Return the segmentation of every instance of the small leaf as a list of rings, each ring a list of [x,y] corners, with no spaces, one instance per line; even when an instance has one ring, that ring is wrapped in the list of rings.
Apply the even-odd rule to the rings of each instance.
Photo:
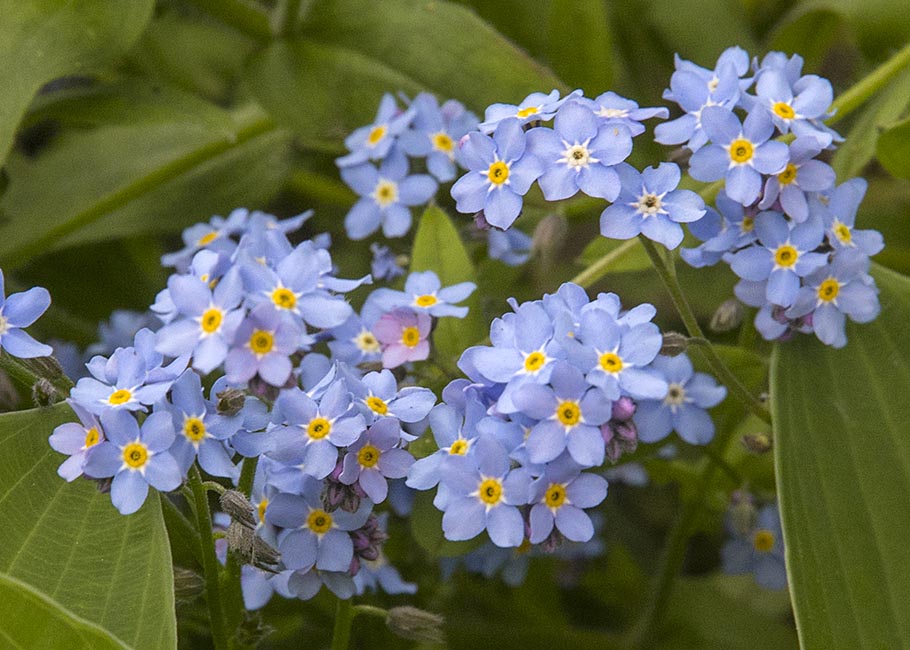
[[[135,650],[164,650],[177,648],[170,550],[158,500],[152,493],[139,512],[122,517],[110,503],[110,496],[99,493],[92,481],[81,479],[69,484],[55,474],[64,457],[51,449],[47,440],[56,425],[77,419],[64,402],[51,407],[0,415],[0,519],[3,523],[3,543],[0,547],[0,574],[22,582],[41,594],[45,602],[50,602],[95,625]],[[40,625],[52,625],[59,614],[46,609],[47,619],[31,614]],[[0,615],[0,630],[7,619]]]
[[[415,236],[411,262],[411,271],[433,271],[440,277],[443,287],[462,282],[476,282],[476,273],[458,231],[445,212],[436,207],[429,207],[422,216]],[[452,367],[463,350],[483,338],[485,329],[479,309],[479,300],[476,290],[463,304],[469,307],[468,315],[463,319],[448,317],[440,319],[434,334],[434,344],[436,353],[447,367]]]
[[[802,648],[807,650],[837,648],[898,648],[910,637],[910,557],[907,553],[910,525],[906,496],[910,491],[910,438],[906,435],[910,414],[910,366],[906,352],[906,325],[910,318],[910,279],[876,265],[873,272],[881,291],[882,314],[874,323],[847,326],[848,345],[837,351],[806,335],[775,347],[771,373],[771,402],[774,419],[774,445],[780,503],[792,597]]]
[[[154,2],[150,0],[111,3],[106,0],[73,0],[69,2],[24,2],[20,0],[3,0],[0,4],[0,59],[9,63],[0,69],[0,166],[4,162],[11,146],[16,128],[32,99],[44,83],[67,74],[87,71],[127,50],[139,36],[152,13]]]

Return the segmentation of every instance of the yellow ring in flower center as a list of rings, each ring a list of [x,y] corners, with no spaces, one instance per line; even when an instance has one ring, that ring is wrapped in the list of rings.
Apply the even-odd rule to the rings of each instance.
[[[378,125],[371,130],[368,135],[367,140],[367,144],[372,147],[379,143],[385,136],[387,131],[387,125]]]
[[[580,405],[576,402],[567,400],[562,402],[557,406],[556,415],[561,424],[567,427],[575,426],[580,420],[581,416]]]
[[[108,401],[110,404],[115,406],[124,404],[128,402],[132,399],[132,394],[130,390],[126,389],[118,389],[109,396]]]
[[[565,503],[567,496],[565,486],[561,484],[556,484],[554,483],[549,486],[545,494],[545,502],[547,506],[552,509],[556,509],[560,507]]]
[[[833,228],[833,232],[840,242],[846,245],[851,243],[852,239],[852,233],[850,228],[845,224],[840,222],[836,222]]]
[[[357,455],[358,461],[362,467],[371,468],[377,464],[380,458],[381,453],[379,449],[373,445],[367,444],[360,449]]]
[[[752,143],[745,139],[737,139],[732,141],[729,147],[729,154],[732,161],[739,164],[745,163],[752,159],[754,152],[754,147]]]
[[[772,109],[777,116],[783,119],[789,120],[795,118],[795,110],[786,102],[779,101],[773,104]]]
[[[426,294],[415,297],[415,304],[420,307],[430,307],[436,304],[438,300],[435,295],[429,294]]]
[[[459,438],[453,442],[449,449],[449,454],[462,456],[466,454],[469,448],[469,444],[467,440]]]
[[[258,505],[257,510],[257,515],[260,523],[265,523],[264,517],[268,506],[269,500],[265,498],[263,498]]]
[[[778,180],[781,185],[784,186],[791,184],[796,178],[797,172],[797,168],[793,163],[788,163],[784,171],[778,174]]]
[[[205,311],[202,315],[200,320],[200,324],[202,331],[208,334],[211,334],[218,331],[223,320],[223,314],[220,309],[213,307]]]
[[[799,253],[794,247],[788,244],[786,244],[777,248],[774,255],[775,263],[780,267],[789,268],[795,265],[798,259]]]
[[[546,357],[542,352],[534,351],[527,355],[524,360],[524,368],[528,373],[537,371],[546,363]]]
[[[218,236],[217,231],[213,231],[208,233],[202,237],[197,241],[197,246],[203,247],[206,246],[215,240]]]
[[[274,345],[274,337],[271,332],[263,330],[255,330],[250,337],[249,342],[249,346],[252,352],[258,355],[263,355],[269,353],[272,349]]]
[[[307,434],[309,438],[316,440],[324,438],[331,432],[331,424],[326,418],[318,417],[310,421],[307,427]]]
[[[819,299],[825,302],[830,302],[836,299],[840,289],[840,283],[834,278],[827,278],[818,286],[817,294]]]
[[[84,447],[87,448],[91,447],[97,444],[100,439],[100,435],[97,427],[92,427],[86,431],[86,434],[84,442]]]
[[[405,346],[412,348],[418,345],[420,341],[420,333],[417,327],[411,326],[412,327],[407,327],[402,330],[401,341]]]
[[[535,114],[538,112],[538,108],[535,106],[531,106],[523,109],[518,110],[516,114],[517,117],[522,118],[530,116]]]
[[[368,331],[362,331],[355,339],[355,343],[361,351],[371,353],[380,351],[380,345],[378,341],[372,333]]]
[[[206,428],[202,420],[198,418],[193,417],[184,419],[183,432],[187,439],[188,439],[192,442],[199,442],[206,437]]]
[[[498,504],[502,497],[503,490],[501,481],[494,478],[487,478],[480,482],[478,489],[478,495],[481,501],[491,506]]]
[[[380,415],[386,415],[388,411],[388,405],[384,400],[376,396],[370,396],[364,401],[371,410]]]
[[[132,469],[139,469],[147,463],[148,459],[148,451],[146,446],[140,442],[135,442],[127,444],[123,449],[122,452],[123,459],[125,464]]]
[[[431,139],[434,148],[440,151],[448,154],[454,149],[454,143],[451,137],[447,134],[443,132],[440,132],[433,135]]]
[[[272,293],[271,297],[273,302],[279,309],[292,310],[296,307],[297,298],[293,291],[284,287],[277,287]]]
[[[622,359],[615,352],[607,352],[600,355],[599,360],[599,365],[604,371],[615,374],[621,371],[624,366]]]
[[[755,532],[753,538],[753,546],[755,550],[761,553],[768,553],[774,548],[775,542],[775,536],[771,531],[764,529],[760,529]]]
[[[490,164],[487,174],[488,178],[493,185],[501,185],[508,180],[510,172],[509,167],[505,162],[499,161]]]
[[[333,520],[330,514],[321,509],[314,509],[309,514],[307,518],[306,524],[308,528],[318,535],[321,535],[326,533],[332,528]]]

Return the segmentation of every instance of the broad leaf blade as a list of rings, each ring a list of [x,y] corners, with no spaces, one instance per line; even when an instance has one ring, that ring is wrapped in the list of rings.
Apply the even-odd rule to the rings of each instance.
[[[170,551],[158,500],[152,495],[135,515],[121,516],[111,504],[109,496],[100,494],[93,483],[84,479],[69,484],[55,474],[64,457],[50,449],[47,440],[56,425],[75,419],[69,407],[62,403],[52,407],[0,415],[0,519],[3,523],[3,543],[0,547],[0,572],[24,583],[77,616],[96,625],[136,650],[164,650],[176,647],[176,628]]]
[[[905,340],[906,324],[910,319],[910,279],[877,266],[874,274],[881,290],[882,314],[874,323],[848,326],[849,345],[837,351],[807,337],[777,346],[772,362],[771,389],[779,495],[792,596],[802,647],[806,650],[837,648],[897,648],[910,638],[910,554],[906,553],[910,530],[910,512],[905,499],[910,490],[910,438],[906,435],[910,416],[910,373]]]
[[[906,119],[890,128],[879,136],[876,152],[878,159],[888,172],[899,178],[910,179],[910,119]]]
[[[81,619],[22,582],[0,573],[0,648],[39,648],[46,650],[129,650],[126,646],[98,627]]]
[[[111,3],[105,0],[75,0],[68,2],[49,0],[24,2],[20,0],[3,0],[0,4],[0,59],[8,63],[0,68],[0,151],[0,166],[5,159],[12,143],[16,128],[33,97],[45,82],[64,75],[86,70],[123,52],[137,39],[152,13],[154,2],[150,0]]]

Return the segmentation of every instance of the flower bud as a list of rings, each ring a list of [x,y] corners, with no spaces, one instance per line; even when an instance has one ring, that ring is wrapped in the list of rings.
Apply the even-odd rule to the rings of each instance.
[[[59,401],[59,392],[48,379],[41,377],[32,385],[32,398],[36,407],[44,407],[49,406]]]
[[[713,314],[708,327],[714,332],[721,333],[731,331],[737,328],[742,322],[745,311],[742,304],[735,298],[730,298],[722,303]]]
[[[756,511],[754,500],[751,494],[737,489],[731,496],[731,503],[729,511],[730,522],[734,530],[741,535],[747,535],[752,529],[755,521]]]
[[[244,405],[246,395],[244,391],[234,388],[229,388],[216,394],[217,399],[218,397],[217,410],[218,414],[228,416],[234,416],[241,410]]]
[[[772,440],[771,435],[767,432],[761,432],[743,435],[742,444],[747,450],[755,454],[762,454],[771,450],[772,446]]]
[[[407,606],[391,608],[387,614],[386,624],[392,633],[401,638],[421,642],[440,644],[444,641],[442,627],[444,620],[442,616],[416,608]]]
[[[632,398],[626,396],[622,396],[612,404],[612,409],[611,420],[627,421],[632,418],[636,410],[636,405]]]
[[[533,233],[531,249],[533,254],[541,256],[545,259],[551,259],[561,247],[565,239],[568,227],[564,217],[556,214],[550,214],[538,223]]]
[[[664,356],[675,357],[685,352],[688,346],[688,337],[678,332],[667,332],[663,334],[663,342],[659,353]]]
[[[255,529],[257,524],[253,513],[254,507],[244,494],[236,490],[226,490],[220,497],[220,503],[223,510],[235,521],[251,529]]]

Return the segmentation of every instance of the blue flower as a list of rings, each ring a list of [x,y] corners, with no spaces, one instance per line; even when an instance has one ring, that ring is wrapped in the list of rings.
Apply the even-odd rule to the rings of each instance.
[[[565,361],[554,363],[549,386],[527,383],[512,399],[521,412],[538,420],[529,433],[526,443],[531,463],[546,463],[554,460],[567,449],[573,460],[581,466],[590,467],[602,464],[605,452],[604,441],[598,427],[611,419],[611,401],[604,396],[603,392],[587,383],[582,372]]]
[[[289,357],[299,349],[303,340],[303,334],[296,324],[281,317],[279,313],[271,304],[263,303],[253,310],[236,330],[233,346],[228,353],[225,362],[225,370],[228,381],[233,384],[244,384],[258,374],[265,382],[275,386],[283,386],[291,376],[292,364]]]
[[[438,184],[431,176],[424,174],[408,175],[408,162],[403,154],[393,154],[386,158],[378,169],[369,163],[342,168],[341,173],[343,180],[361,197],[345,217],[345,229],[349,238],[357,240],[364,239],[382,226],[383,234],[387,237],[400,237],[406,234],[411,226],[412,218],[410,207],[427,203],[436,192]]]
[[[678,166],[672,163],[662,163],[656,168],[647,168],[640,174],[628,164],[615,167],[622,184],[622,189],[616,202],[603,211],[600,221],[601,234],[606,237],[621,239],[629,239],[641,233],[671,249],[676,248],[685,236],[679,223],[698,221],[705,213],[704,201],[693,191],[676,189],[680,180],[680,172]]]
[[[478,132],[471,132],[461,146],[461,159],[469,171],[456,182],[451,189],[451,195],[456,201],[456,207],[459,212],[471,214],[483,210],[486,221],[493,226],[503,229],[509,228],[518,216],[523,206],[523,195],[527,193],[533,182],[544,172],[544,166],[539,159],[528,151],[526,145],[526,136],[517,119],[509,118],[499,123],[492,138]]]
[[[521,469],[511,470],[507,452],[499,442],[488,436],[481,436],[476,443],[477,448],[473,456],[461,456],[448,465],[441,481],[456,495],[448,504],[443,517],[442,527],[446,538],[455,541],[471,539],[486,529],[493,543],[501,547],[518,547],[525,538],[525,525],[522,515],[516,506],[525,505],[528,500],[529,476]]]
[[[271,433],[273,444],[267,455],[284,464],[296,467],[319,480],[329,475],[337,464],[339,449],[354,443],[366,428],[364,418],[352,407],[351,398],[344,381],[339,379],[331,383],[318,402],[300,389],[293,388],[282,391],[275,403],[273,419],[278,425]]]
[[[356,404],[370,425],[378,418],[391,417],[406,423],[418,422],[428,415],[437,400],[432,391],[422,387],[408,386],[398,390],[394,375],[386,368],[379,372],[370,372],[360,380],[347,369],[344,374],[347,385],[354,397]]]
[[[449,463],[449,459],[473,453],[473,444],[479,434],[476,428],[478,422],[485,414],[485,409],[482,403],[474,399],[468,399],[465,405],[465,411],[461,412],[457,407],[447,403],[436,405],[429,414],[429,424],[438,450],[427,457],[419,459],[409,468],[406,483],[409,487],[419,490],[426,490],[438,485],[444,467]]]
[[[728,196],[744,205],[751,205],[758,198],[762,184],[761,174],[777,174],[785,170],[790,150],[785,143],[770,140],[774,127],[766,111],[755,111],[749,114],[742,125],[734,114],[728,109],[717,107],[708,107],[702,113],[702,122],[712,144],[694,153],[690,161],[690,175],[697,180],[707,182],[725,179],[725,191]]]
[[[406,476],[409,468],[414,462],[413,456],[405,450],[397,448],[401,440],[401,430],[399,425],[389,417],[376,422],[365,431],[357,441],[349,445],[343,460],[343,469],[338,480],[347,485],[357,484],[375,504],[384,501],[388,493],[387,478],[402,478]]]
[[[414,110],[410,108],[404,111],[400,110],[394,97],[386,92],[382,98],[377,114],[372,124],[358,128],[345,139],[345,144],[351,153],[336,159],[336,164],[343,169],[363,163],[369,160],[383,160],[392,150],[397,137],[407,128],[414,116]]]
[[[818,140],[810,136],[800,136],[790,146],[789,161],[783,171],[776,175],[770,176],[765,184],[762,198],[759,204],[760,209],[772,208],[778,199],[782,211],[797,222],[803,222],[809,217],[809,210],[806,192],[823,192],[833,187],[835,182],[835,174],[833,169],[825,163],[814,159],[821,151],[822,147]]]
[[[54,352],[49,345],[40,343],[21,329],[33,324],[50,306],[50,294],[45,288],[37,287],[5,297],[5,283],[2,271],[0,271],[0,346],[13,357],[30,358],[49,356]]]
[[[476,128],[485,133],[492,133],[505,120],[514,119],[522,125],[538,121],[547,121],[553,118],[558,109],[567,101],[582,95],[582,90],[576,90],[561,99],[559,91],[554,89],[548,94],[537,92],[531,93],[517,105],[498,103],[491,104],[485,111],[485,120]]]
[[[371,274],[374,280],[381,280],[390,281],[404,274],[405,270],[399,264],[396,256],[391,252],[389,248],[376,242],[372,242],[370,248],[373,258],[371,262]]]
[[[815,218],[793,226],[780,214],[772,212],[763,212],[756,220],[755,226],[760,245],[751,246],[732,255],[730,259],[731,268],[741,278],[753,281],[768,280],[766,295],[768,300],[774,304],[786,307],[792,305],[800,286],[800,278],[807,275],[827,262],[827,254],[813,252],[822,242],[824,236],[820,222]]]
[[[581,468],[565,455],[548,465],[544,473],[530,485],[530,501],[533,505],[530,512],[530,543],[537,544],[543,542],[551,535],[554,527],[568,540],[578,542],[586,542],[592,538],[594,533],[594,526],[584,509],[598,506],[606,497],[608,485],[603,477],[589,473],[581,473]]]
[[[664,439],[674,428],[682,439],[691,444],[704,445],[713,439],[715,428],[712,420],[705,409],[714,407],[726,397],[726,387],[718,385],[712,377],[703,373],[696,373],[687,355],[682,354],[674,357],[658,356],[650,366],[661,373],[668,383],[667,395],[662,401],[646,400],[639,401],[633,418],[638,430],[639,439],[643,442],[652,443]]]
[[[149,485],[164,492],[176,489],[182,483],[182,476],[176,461],[168,451],[174,441],[175,433],[170,415],[162,412],[153,413],[146,418],[141,428],[132,414],[123,410],[107,410],[100,415],[101,424],[108,439],[93,447],[87,456],[84,468],[86,474],[94,478],[114,477],[111,487],[112,504],[124,515],[137,511],[146,499]]]
[[[488,254],[490,258],[498,260],[509,266],[519,266],[527,262],[530,257],[533,246],[533,238],[517,228],[513,227],[505,231],[492,228],[488,230]]]
[[[746,530],[740,530],[728,517],[728,528],[733,536],[723,547],[721,552],[724,572],[732,575],[753,573],[757,583],[766,589],[781,590],[787,587],[787,579],[782,531],[777,505],[767,505],[757,512],[754,525]]]
[[[811,214],[820,216],[826,228],[827,242],[837,250],[856,248],[871,257],[882,250],[884,243],[881,233],[875,230],[854,230],[857,210],[863,199],[868,186],[863,178],[853,178],[833,190],[827,198],[827,205],[816,198],[810,202]]]
[[[632,149],[631,134],[625,126],[604,124],[597,119],[590,108],[572,100],[563,105],[556,114],[553,129],[542,127],[531,129],[527,134],[528,151],[539,159],[544,166],[544,171],[538,180],[546,200],[555,201],[571,197],[580,190],[587,195],[613,201],[619,193],[619,180],[613,167],[627,158]]]
[[[435,317],[443,317],[450,316],[463,319],[468,313],[468,308],[454,305],[468,298],[476,288],[476,284],[472,282],[463,282],[443,288],[439,277],[432,271],[412,272],[405,281],[404,292],[383,288],[374,291],[368,299],[363,311],[364,317],[369,318],[403,307]]]
[[[785,313],[788,318],[798,318],[812,313],[811,322],[813,331],[822,342],[837,348],[843,347],[847,341],[844,329],[846,315],[854,321],[862,323],[874,320],[881,312],[874,280],[868,275],[869,258],[857,249],[848,249],[837,253],[830,265],[822,267],[806,277],[803,286],[799,291],[792,306]]]
[[[334,360],[353,365],[357,365],[361,363],[380,361],[382,351],[380,343],[372,329],[358,315],[354,314],[346,321],[337,327],[332,329],[331,333],[334,339],[328,343]]]
[[[408,155],[414,157],[425,157],[428,171],[441,182],[447,182],[455,178],[457,143],[466,133],[477,128],[478,122],[477,117],[456,100],[449,100],[440,107],[436,98],[428,93],[419,93],[410,106],[415,112],[411,128],[402,133],[400,139],[402,150]]]
[[[588,106],[603,123],[610,126],[623,126],[628,129],[633,137],[642,134],[646,128],[641,123],[645,119],[658,118],[665,119],[669,117],[669,111],[663,107],[656,107],[640,108],[638,104],[611,91],[607,91],[592,100],[587,98],[577,98],[576,101]]]
[[[783,133],[793,132],[797,137],[811,137],[817,140],[821,147],[827,147],[837,134],[826,127],[819,128],[819,123],[830,115],[828,111],[833,100],[833,90],[830,82],[826,79],[813,75],[804,75],[792,84],[785,70],[777,68],[762,68],[757,75],[755,104],[749,107],[750,111],[756,108],[767,111],[777,128]]]
[[[49,444],[54,450],[69,456],[59,467],[57,471],[58,475],[70,482],[82,475],[88,451],[98,444],[106,439],[101,424],[97,417],[69,398],[67,402],[79,419],[80,423],[71,422],[60,425],[55,428],[49,439]]]
[[[226,219],[219,216],[213,216],[208,223],[198,223],[184,230],[182,236],[185,247],[179,251],[162,255],[161,264],[167,267],[175,267],[179,273],[186,273],[192,260],[197,252],[204,249],[229,256],[233,254],[237,247],[236,242],[230,237],[241,232],[246,225],[249,215],[249,211],[243,208],[237,208],[231,212]]]

